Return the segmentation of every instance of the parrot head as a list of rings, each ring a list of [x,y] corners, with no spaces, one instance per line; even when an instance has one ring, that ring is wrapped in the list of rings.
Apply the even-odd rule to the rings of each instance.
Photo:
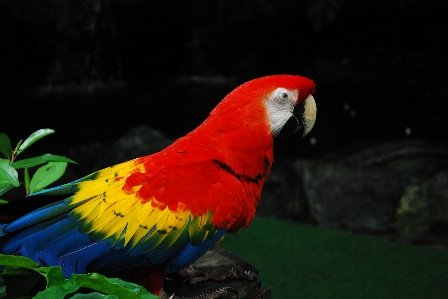
[[[255,111],[265,111],[264,122],[268,124],[269,130],[273,137],[285,137],[296,133],[300,133],[301,137],[305,137],[313,128],[316,118],[316,105],[313,96],[315,89],[315,83],[311,80],[302,76],[292,75],[274,75],[259,78],[249,81],[241,85],[228,94],[224,100],[216,107],[212,114],[218,114],[222,116],[226,112],[246,121],[260,120],[262,117]]]
[[[265,103],[269,119],[271,131],[274,137],[284,137],[298,133],[304,138],[310,132],[314,125],[316,118],[316,114],[317,110],[313,94],[315,90],[315,85],[312,80],[298,76],[288,76],[282,75],[282,81],[277,85],[280,86],[271,91],[266,98]],[[277,79],[277,76],[272,76],[272,79]]]

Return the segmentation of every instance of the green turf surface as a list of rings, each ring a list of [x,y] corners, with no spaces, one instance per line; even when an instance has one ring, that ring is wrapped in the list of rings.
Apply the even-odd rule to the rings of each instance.
[[[400,242],[391,242],[371,237],[359,236],[340,231],[336,231],[269,219],[257,218],[248,229],[243,229],[235,235],[227,235],[221,246],[235,253],[259,269],[263,287],[272,286],[271,299],[296,298],[303,299],[322,298],[343,298],[347,299],[362,298],[448,298],[448,250],[412,245]]]

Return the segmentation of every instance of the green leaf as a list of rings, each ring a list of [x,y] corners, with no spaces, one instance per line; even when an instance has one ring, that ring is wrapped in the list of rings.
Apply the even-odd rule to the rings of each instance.
[[[48,129],[41,129],[31,134],[20,146],[17,152],[17,155],[24,151],[27,148],[35,142],[44,137],[55,132],[54,130],[50,129],[46,128]]]
[[[1,199],[0,200],[0,204],[4,204],[8,203],[8,201]]]
[[[88,274],[74,274],[67,280],[62,281],[60,284],[55,284],[40,292],[36,295],[35,299],[62,298],[75,292],[81,287],[104,293],[102,294],[95,292],[88,294],[78,294],[73,296],[72,298],[98,298],[113,299],[117,298],[124,299],[157,299],[158,297],[150,293],[143,287],[136,284],[124,281],[117,278],[108,278],[102,275],[95,273]]]
[[[0,195],[4,194],[4,193],[13,188],[16,187],[20,186],[20,183],[18,179],[18,174],[16,170],[10,165],[8,160],[4,159],[0,159]]]
[[[65,162],[70,163],[77,164],[77,162],[63,156],[48,154],[49,153],[36,157],[25,159],[18,161],[12,163],[11,166],[17,169],[28,167],[33,167],[44,163],[51,162]]]
[[[0,266],[6,266],[2,275],[8,288],[17,295],[23,295],[28,294],[33,289],[36,291],[37,282],[40,276],[46,279],[47,283],[46,289],[39,292],[32,298],[43,299],[75,298],[92,299],[100,298],[105,299],[157,299],[160,298],[150,293],[142,286],[115,278],[108,278],[102,275],[96,273],[84,274],[74,274],[68,279],[63,278],[62,268],[58,266],[44,267],[39,267],[37,263],[28,258],[16,256],[0,254]],[[80,288],[84,288],[82,294],[75,294]],[[92,289],[92,293],[86,294],[85,288]]]
[[[0,185],[0,195],[2,195],[15,187],[16,186],[11,185],[7,185],[3,186]]]
[[[30,193],[30,178],[29,174],[28,169],[29,168],[25,167],[24,172],[24,181],[26,193],[28,196]]]
[[[46,288],[45,290],[38,292],[34,299],[52,299],[67,298],[71,298],[66,295],[68,295],[74,293],[81,287],[73,284],[67,283],[60,285]]]
[[[67,166],[67,162],[50,162],[45,165],[38,168],[31,180],[30,185],[30,194],[34,193],[46,187],[61,177],[64,173]]]
[[[12,150],[11,143],[9,138],[6,134],[2,133],[0,135],[0,152],[8,158],[8,160],[10,160],[12,152]]]
[[[47,287],[50,287],[56,285],[65,284],[66,280],[63,275],[62,270],[62,268],[58,266],[49,266],[47,267],[40,267],[35,270],[39,272],[39,273],[46,277],[47,283]]]
[[[30,259],[25,257],[8,255],[0,254],[0,265],[6,266],[2,274],[2,276],[5,282],[8,295],[15,298],[30,298],[29,294],[32,290],[36,284],[41,279],[42,275],[34,271],[38,267],[38,263],[37,263]]]
[[[21,267],[33,269],[37,267],[38,265],[39,264],[30,259],[26,257],[1,254],[0,255],[0,265],[5,266]]]
[[[75,295],[70,298],[72,299],[120,299],[116,296],[112,295],[106,295],[96,292],[92,292],[94,293],[84,294],[75,294]]]
[[[21,145],[23,141],[23,139],[21,139],[16,146],[13,152],[16,153],[17,153],[19,148]]]
[[[158,298],[151,294],[143,287],[139,285],[133,283],[127,282],[117,278],[108,278],[99,274],[95,273],[80,275],[78,274],[72,275],[70,279],[75,284],[95,290],[107,294],[112,294],[122,299],[141,298]]]

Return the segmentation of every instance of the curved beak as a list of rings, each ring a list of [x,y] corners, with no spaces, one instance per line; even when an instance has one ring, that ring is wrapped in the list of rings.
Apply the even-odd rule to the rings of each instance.
[[[279,133],[277,137],[285,137],[289,136],[293,134],[300,133],[301,137],[305,137],[309,133],[313,127],[316,119],[317,107],[313,96],[309,95],[306,100],[296,105],[294,108],[293,114],[285,124]]]
[[[304,102],[304,111],[302,115],[302,121],[304,128],[303,137],[305,137],[312,129],[315,123],[316,119],[317,109],[315,101],[313,96],[311,95],[310,94]]]

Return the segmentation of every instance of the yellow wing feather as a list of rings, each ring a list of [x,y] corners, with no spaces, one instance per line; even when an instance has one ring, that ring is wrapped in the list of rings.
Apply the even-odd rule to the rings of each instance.
[[[167,249],[179,238],[187,233],[192,244],[200,244],[208,237],[212,236],[217,232],[211,225],[213,214],[209,212],[200,216],[191,214],[190,209],[180,202],[175,211],[170,210],[168,206],[159,204],[156,197],[143,203],[132,193],[124,193],[122,189],[126,177],[137,171],[144,171],[143,166],[138,164],[133,160],[100,171],[89,180],[83,181],[78,184],[79,190],[68,200],[69,204],[77,205],[71,213],[70,217],[80,222],[80,230],[88,234],[93,239],[99,241],[107,241],[111,247],[119,248],[124,247],[130,252],[134,251],[143,252],[152,251],[151,255],[159,253]]]

